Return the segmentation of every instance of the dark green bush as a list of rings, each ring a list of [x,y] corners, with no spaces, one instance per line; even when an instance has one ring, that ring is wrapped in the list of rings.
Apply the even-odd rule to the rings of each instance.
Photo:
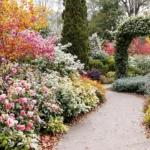
[[[146,93],[146,85],[145,87],[146,83],[150,80],[148,77],[141,76],[138,76],[134,77],[130,77],[116,80],[113,84],[113,89],[119,92],[131,92],[140,93],[142,94]]]
[[[147,17],[138,17],[130,18],[121,25],[118,29],[116,33],[116,44],[115,57],[116,75],[116,79],[123,78],[128,76],[128,48],[132,40],[137,37],[142,36],[150,36],[150,29],[149,31],[150,25],[150,20],[149,16]]]
[[[91,69],[95,69],[100,70],[104,67],[103,63],[99,60],[91,59],[89,62],[89,68]]]
[[[101,60],[95,59],[90,60],[89,65],[89,69],[96,69],[100,71],[104,74],[106,74],[111,71],[115,71],[115,65],[114,58],[112,57],[110,57],[102,61]]]

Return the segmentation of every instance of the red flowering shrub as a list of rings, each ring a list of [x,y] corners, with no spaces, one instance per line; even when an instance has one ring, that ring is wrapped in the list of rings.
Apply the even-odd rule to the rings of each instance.
[[[146,54],[150,55],[150,45],[147,41],[146,42],[144,38],[144,40],[140,38],[135,38],[131,44],[129,48],[129,53],[134,54]]]
[[[104,43],[104,47],[103,48],[110,56],[114,55],[115,47],[113,46],[115,46],[114,42],[110,42],[108,41]]]

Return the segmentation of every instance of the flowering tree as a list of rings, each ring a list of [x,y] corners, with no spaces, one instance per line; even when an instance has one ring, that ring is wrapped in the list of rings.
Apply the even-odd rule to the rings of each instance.
[[[27,40],[29,41],[29,39],[24,39],[24,37],[19,33],[27,29],[35,29],[43,28],[47,26],[47,22],[45,18],[49,12],[48,11],[47,12],[45,7],[42,7],[34,6],[32,0],[27,1],[23,0],[20,0],[18,3],[17,0],[2,0],[4,1],[0,1],[0,48],[0,55],[4,56],[10,59],[14,59],[19,57],[20,56],[24,56],[24,51],[28,50],[32,47],[28,48],[29,44],[28,44],[24,41]]]
[[[138,38],[137,38],[135,39],[134,39],[130,47],[129,48],[129,52],[132,54],[145,54],[150,55],[150,47],[149,38],[146,38],[146,42],[144,38],[144,42],[142,39]]]

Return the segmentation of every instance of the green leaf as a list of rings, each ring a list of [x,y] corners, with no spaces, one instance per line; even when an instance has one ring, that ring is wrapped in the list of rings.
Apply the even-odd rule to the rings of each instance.
[[[7,140],[3,140],[2,143],[3,148],[7,143]]]

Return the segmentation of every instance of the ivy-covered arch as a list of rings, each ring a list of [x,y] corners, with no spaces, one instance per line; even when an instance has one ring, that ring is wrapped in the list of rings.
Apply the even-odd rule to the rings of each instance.
[[[134,17],[136,18],[131,18],[124,22],[118,29],[116,33],[116,47],[115,56],[116,74],[116,79],[117,79],[129,76],[128,75],[128,48],[132,40],[137,37],[144,36],[150,36],[150,18],[148,17]]]

